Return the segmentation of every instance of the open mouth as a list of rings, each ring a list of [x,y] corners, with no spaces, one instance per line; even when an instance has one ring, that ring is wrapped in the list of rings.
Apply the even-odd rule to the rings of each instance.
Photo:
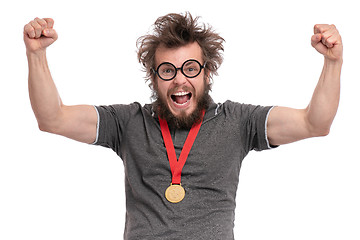
[[[192,93],[190,92],[181,91],[183,92],[178,92],[174,94],[171,95],[171,98],[176,105],[181,106],[185,106],[190,100],[192,96]]]

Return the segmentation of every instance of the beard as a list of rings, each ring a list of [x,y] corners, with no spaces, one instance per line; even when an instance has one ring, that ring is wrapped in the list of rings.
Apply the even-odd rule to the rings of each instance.
[[[152,103],[156,112],[161,118],[166,120],[170,128],[185,129],[190,129],[193,125],[201,120],[202,116],[202,112],[208,108],[212,100],[209,94],[211,87],[204,79],[204,90],[200,93],[195,96],[191,96],[196,98],[195,100],[196,108],[189,115],[184,111],[180,112],[180,114],[176,116],[172,113],[168,106],[166,98],[161,96],[158,91],[157,86],[154,87],[152,98],[156,100]]]

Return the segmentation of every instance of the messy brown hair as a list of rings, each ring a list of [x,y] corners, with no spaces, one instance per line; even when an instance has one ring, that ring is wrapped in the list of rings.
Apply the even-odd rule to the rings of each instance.
[[[138,60],[143,66],[144,70],[146,73],[146,81],[150,80],[149,87],[153,88],[152,82],[155,78],[152,70],[156,68],[155,63],[155,53],[157,48],[161,45],[163,45],[169,48],[175,48],[183,46],[196,41],[201,46],[204,63],[206,61],[205,74],[209,74],[210,80],[214,74],[217,75],[217,70],[220,66],[223,60],[222,52],[224,51],[223,43],[225,40],[213,31],[212,27],[208,25],[198,23],[199,17],[193,18],[189,12],[184,13],[186,14],[168,14],[157,19],[154,24],[152,33],[141,37],[137,40],[138,54]]]

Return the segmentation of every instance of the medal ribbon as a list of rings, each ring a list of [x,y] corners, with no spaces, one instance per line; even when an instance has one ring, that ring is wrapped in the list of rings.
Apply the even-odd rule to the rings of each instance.
[[[199,131],[204,117],[205,111],[203,111],[202,116],[200,122],[194,124],[190,130],[182,150],[180,154],[179,160],[177,160],[175,149],[173,143],[167,121],[159,117],[160,126],[165,145],[170,165],[172,176],[172,184],[181,184],[181,173],[193,144]]]

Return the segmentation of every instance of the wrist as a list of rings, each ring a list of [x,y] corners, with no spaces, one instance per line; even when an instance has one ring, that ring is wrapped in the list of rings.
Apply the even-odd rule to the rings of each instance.
[[[328,66],[341,67],[343,63],[343,59],[342,57],[334,60],[330,59],[329,59],[325,57],[324,59],[324,63]]]
[[[31,51],[27,49],[26,52],[27,57],[30,58],[42,58],[46,57],[46,49],[41,50]]]
[[[28,51],[26,52],[28,61],[28,64],[30,69],[37,68],[40,66],[43,66],[47,68],[47,60],[46,53],[45,49],[44,51],[40,50],[42,51]]]

